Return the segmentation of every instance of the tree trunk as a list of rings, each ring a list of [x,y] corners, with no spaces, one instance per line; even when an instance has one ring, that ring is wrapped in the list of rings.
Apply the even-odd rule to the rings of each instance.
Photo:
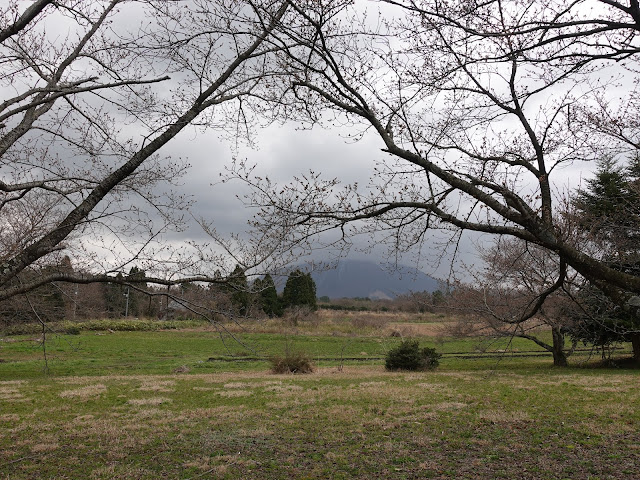
[[[633,353],[633,357],[635,361],[640,363],[640,332],[635,332],[631,334],[631,340]]]
[[[564,334],[561,332],[559,327],[554,326],[552,329],[552,335],[553,341],[552,350],[553,356],[554,366],[559,366],[564,367],[568,366],[567,357],[564,350]]]

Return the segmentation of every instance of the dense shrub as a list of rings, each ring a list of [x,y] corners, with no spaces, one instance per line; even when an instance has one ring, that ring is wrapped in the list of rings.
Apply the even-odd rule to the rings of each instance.
[[[436,368],[439,364],[439,358],[442,356],[433,348],[426,347],[420,348],[418,340],[403,340],[401,343],[387,352],[385,362],[385,366],[387,370],[428,370]]]
[[[304,374],[313,372],[313,366],[309,357],[305,353],[297,351],[293,352],[287,351],[284,356],[275,356],[270,358],[271,367],[271,371],[276,374],[290,373],[295,374]]]

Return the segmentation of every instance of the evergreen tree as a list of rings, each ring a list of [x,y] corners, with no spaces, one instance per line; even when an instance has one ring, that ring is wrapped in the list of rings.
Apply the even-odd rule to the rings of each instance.
[[[109,317],[114,318],[122,317],[125,312],[125,302],[126,304],[125,291],[123,285],[119,283],[106,283],[104,286],[104,295],[107,314]],[[122,273],[118,273],[116,278],[120,280],[123,279]]]
[[[309,305],[314,311],[317,310],[317,291],[315,282],[312,278],[310,273],[306,273],[303,279],[304,287],[304,294],[303,298],[305,304]]]
[[[133,316],[137,317],[143,315],[145,310],[144,293],[136,289],[128,287],[124,287],[124,292],[125,302],[128,302],[128,310],[125,304],[125,310],[129,316]],[[132,281],[137,287],[145,291],[147,287],[146,283],[138,283],[137,280],[145,277],[145,272],[136,266],[132,266],[126,278],[128,281]]]
[[[261,307],[265,314],[269,315],[270,317],[283,315],[283,310],[281,301],[278,296],[274,281],[268,273],[263,279],[257,279],[254,283],[254,291],[258,294]]]
[[[611,159],[600,162],[595,177],[587,182],[587,189],[579,192],[574,201],[582,228],[588,232],[590,240],[600,248],[603,260],[613,267],[630,274],[640,275],[640,158],[634,157],[624,168]],[[603,294],[593,285],[586,285],[577,295],[582,301],[582,309],[574,315],[577,321],[571,333],[574,338],[604,348],[618,341],[631,341],[635,359],[640,361],[640,329],[630,314]]]
[[[640,161],[636,157],[630,161],[628,166],[624,167],[619,166],[615,161],[608,159],[599,162],[595,177],[587,182],[587,189],[579,191],[574,202],[578,212],[581,226],[589,231],[592,240],[598,242],[602,248],[605,260],[622,266],[630,262],[636,263],[640,253]]]
[[[283,293],[283,305],[285,309],[292,306],[308,306],[313,310],[317,310],[316,287],[310,273],[304,273],[297,269],[291,272],[287,280]]]
[[[244,271],[240,265],[236,265],[234,270],[228,279],[226,286],[227,290],[230,294],[231,303],[240,315],[245,315],[249,313],[250,300],[250,296],[247,278]]]

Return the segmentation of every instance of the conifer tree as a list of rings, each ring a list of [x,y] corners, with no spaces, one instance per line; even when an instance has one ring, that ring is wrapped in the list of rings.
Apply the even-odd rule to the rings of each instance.
[[[313,310],[317,310],[316,287],[315,283],[310,273],[304,273],[297,268],[295,271],[291,272],[287,280],[283,293],[283,305],[285,309],[292,306],[308,306]]]
[[[278,294],[272,276],[268,274],[261,280],[259,278],[256,282],[260,281],[259,286],[260,288],[255,290],[259,293],[261,306],[264,313],[271,317],[276,316],[282,316],[283,312],[281,301],[278,296]]]
[[[640,274],[640,158],[634,156],[625,167],[610,159],[606,159],[600,162],[594,178],[588,181],[586,189],[579,192],[574,202],[581,226],[587,231],[589,239],[600,249],[603,261],[616,269],[636,276]],[[598,346],[605,347],[618,341],[631,341],[635,360],[640,360],[640,330],[633,316],[614,303],[593,285],[589,284],[579,291],[579,296],[582,301],[582,309],[577,315],[578,322],[572,332],[573,337]]]
[[[250,296],[247,278],[244,271],[240,265],[237,265],[228,280],[227,284],[227,290],[230,294],[231,302],[233,306],[237,309],[238,314],[243,315],[247,315],[249,311],[250,301]]]

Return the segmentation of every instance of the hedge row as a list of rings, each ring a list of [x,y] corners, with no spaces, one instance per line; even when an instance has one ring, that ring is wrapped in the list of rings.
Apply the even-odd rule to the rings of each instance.
[[[327,310],[346,311],[354,311],[359,312],[372,310],[370,307],[364,306],[340,305],[332,304],[319,304],[318,308]],[[388,307],[383,307],[379,310],[388,311]]]
[[[102,319],[78,322],[64,321],[46,323],[47,331],[51,332],[60,333],[78,334],[82,331],[156,331],[199,327],[209,324],[204,320],[172,320],[168,321],[136,319]],[[2,333],[9,335],[38,334],[42,332],[42,325],[34,323],[23,324],[15,325],[5,328]]]

